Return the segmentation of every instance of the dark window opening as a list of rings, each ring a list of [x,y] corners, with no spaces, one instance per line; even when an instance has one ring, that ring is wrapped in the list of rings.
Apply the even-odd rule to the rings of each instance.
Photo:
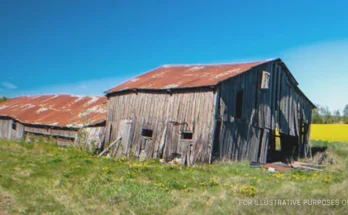
[[[193,133],[191,132],[182,132],[181,135],[181,139],[193,139]]]
[[[219,159],[220,153],[220,141],[219,136],[220,138],[221,121],[217,121],[216,124],[214,136],[213,151],[213,156],[214,158],[212,159]]]
[[[147,129],[142,129],[142,136],[152,138],[153,132],[153,130]]]
[[[243,103],[243,91],[239,91],[237,94],[236,103],[236,118],[240,119],[242,117]]]
[[[13,122],[12,125],[12,129],[15,130],[16,130],[16,122]]]

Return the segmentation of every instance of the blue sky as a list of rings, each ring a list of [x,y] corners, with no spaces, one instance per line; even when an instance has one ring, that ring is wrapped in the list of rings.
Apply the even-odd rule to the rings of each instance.
[[[342,109],[348,102],[348,22],[348,2],[331,0],[327,1],[320,0],[266,1],[206,1],[172,0],[164,1],[156,0],[138,1],[124,0],[102,1],[68,1],[62,0],[38,1],[0,0],[0,96],[14,96],[32,94],[69,93],[73,94],[102,95],[104,91],[132,77],[163,64],[190,63],[224,63],[281,57],[288,66],[300,84],[300,87],[315,104],[328,105],[331,109]]]

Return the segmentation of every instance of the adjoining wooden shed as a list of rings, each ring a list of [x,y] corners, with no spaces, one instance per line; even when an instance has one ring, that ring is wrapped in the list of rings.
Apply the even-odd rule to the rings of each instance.
[[[105,139],[106,103],[106,98],[96,96],[92,97],[88,96],[56,95],[45,95],[41,96],[23,96],[10,99],[5,102],[0,103],[0,138],[13,139],[23,139],[30,140],[30,138],[42,138],[46,139],[50,138],[59,145],[74,144],[72,145],[84,144],[88,147],[102,147]]]
[[[316,107],[300,90],[297,82],[281,59],[272,59],[246,63],[206,65],[164,65],[130,80],[107,91],[106,95],[108,99],[107,110],[106,141],[110,143],[120,136],[122,137],[122,147],[113,150],[113,156],[129,156],[170,159],[176,156],[181,157],[182,163],[190,165],[199,162],[211,162],[215,160],[247,160],[264,163],[273,158],[279,153],[276,149],[276,138],[280,139],[282,156],[296,157],[305,155],[309,139],[312,109]]]

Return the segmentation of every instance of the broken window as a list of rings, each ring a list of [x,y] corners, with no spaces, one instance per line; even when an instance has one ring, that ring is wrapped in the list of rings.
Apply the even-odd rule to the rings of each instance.
[[[153,130],[149,129],[142,129],[142,136],[145,137],[152,138],[153,132]]]
[[[12,124],[12,129],[15,130],[16,130],[16,122],[13,121]]]
[[[261,87],[261,89],[269,89],[269,85],[270,73],[266,71],[262,71]]]
[[[181,135],[181,139],[189,140],[193,139],[193,132],[182,132]]]
[[[236,118],[240,119],[242,117],[243,105],[243,92],[242,90],[237,93],[236,102]]]

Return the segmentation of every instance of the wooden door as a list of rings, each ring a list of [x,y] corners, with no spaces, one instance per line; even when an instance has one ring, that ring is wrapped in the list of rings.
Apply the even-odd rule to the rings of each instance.
[[[182,165],[192,166],[194,157],[193,154],[193,140],[185,140],[181,139],[179,140],[178,149],[178,153],[180,153],[181,157]]]
[[[172,156],[176,156],[177,152],[178,142],[179,135],[180,125],[179,125],[175,123],[168,123],[167,125],[165,142],[164,146],[164,150],[163,157],[165,160],[170,160],[174,157]]]
[[[129,156],[130,150],[132,144],[133,130],[133,121],[131,120],[121,120],[119,124],[118,135],[118,137],[122,137],[121,143],[117,152],[116,151],[116,156]]]

